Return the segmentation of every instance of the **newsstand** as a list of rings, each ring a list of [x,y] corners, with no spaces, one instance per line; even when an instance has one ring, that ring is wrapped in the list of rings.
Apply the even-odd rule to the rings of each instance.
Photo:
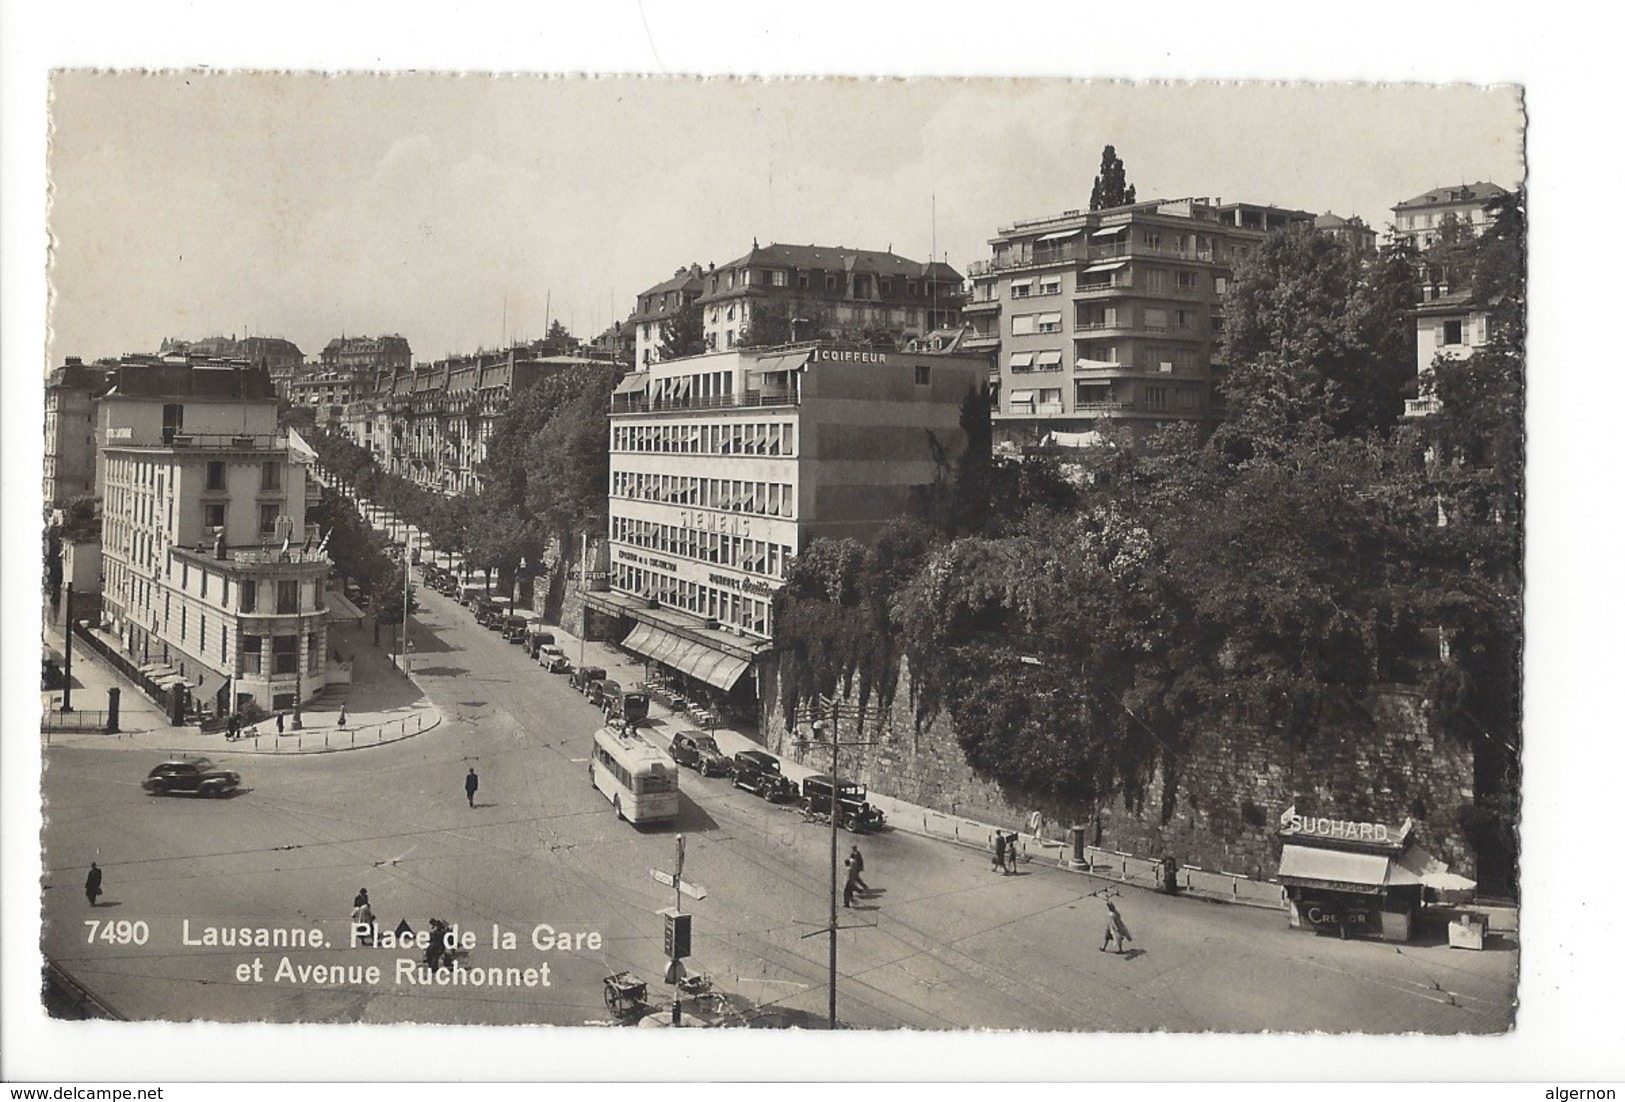
[[[1289,926],[1322,933],[1403,942],[1411,940],[1424,903],[1461,901],[1470,897],[1475,882],[1454,874],[1418,844],[1414,824],[1409,819],[1397,829],[1386,824],[1300,815],[1291,807],[1281,817],[1279,835],[1283,844],[1277,879],[1286,889],[1289,905]]]

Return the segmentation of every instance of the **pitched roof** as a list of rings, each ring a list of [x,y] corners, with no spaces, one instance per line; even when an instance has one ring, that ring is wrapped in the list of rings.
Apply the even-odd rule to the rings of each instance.
[[[1493,183],[1480,181],[1469,185],[1437,188],[1395,205],[1394,210],[1472,202],[1483,202],[1507,194],[1507,190]]]
[[[753,245],[752,251],[720,267],[726,268],[751,267],[803,269],[898,275],[921,277],[931,273],[940,277],[959,279],[959,274],[943,262],[924,263],[887,251],[813,245],[794,245],[774,243],[764,247]]]

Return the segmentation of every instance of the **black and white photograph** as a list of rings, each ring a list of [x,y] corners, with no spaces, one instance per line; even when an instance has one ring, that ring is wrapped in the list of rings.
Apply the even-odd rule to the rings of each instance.
[[[42,447],[8,445],[6,521],[12,570],[38,577],[7,603],[7,667],[38,645],[38,1015],[59,1031],[204,1023],[214,1037],[270,1027],[523,1027],[537,1045],[616,1031],[619,1054],[725,1042],[728,1030],[1047,1037],[1509,1039],[1525,1014],[1526,352],[1530,220],[1527,88],[1505,81],[1090,79],[1084,74],[850,76],[442,69],[149,66],[54,66],[46,94],[43,362],[6,371],[42,381]],[[27,740],[27,717],[8,679],[7,739]]]

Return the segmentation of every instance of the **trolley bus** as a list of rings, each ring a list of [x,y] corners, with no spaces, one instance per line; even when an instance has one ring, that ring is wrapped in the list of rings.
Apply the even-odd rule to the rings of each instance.
[[[635,824],[676,819],[678,812],[678,769],[672,759],[633,730],[613,726],[599,729],[595,734],[588,774],[592,785],[612,802],[618,817]]]

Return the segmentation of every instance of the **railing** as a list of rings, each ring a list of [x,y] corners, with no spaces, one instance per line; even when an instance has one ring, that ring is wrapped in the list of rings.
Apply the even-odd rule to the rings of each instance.
[[[1438,398],[1428,397],[1429,398],[1406,399],[1404,413],[1405,417],[1422,417],[1431,415],[1438,412],[1441,408],[1441,404]]]
[[[285,450],[288,446],[288,437],[284,434],[218,433],[193,433],[162,430],[156,438],[132,433],[120,436],[110,436],[106,441],[106,447],[165,447],[219,450],[224,449],[266,451]]]
[[[261,753],[312,753],[380,745],[413,736],[437,724],[425,722],[426,709],[415,709],[411,715],[373,724],[340,727],[336,725],[296,730],[289,728],[277,733],[274,719],[263,720],[247,730],[236,740],[228,740],[228,748]]]
[[[1208,263],[1215,260],[1214,251],[1191,248],[1181,249],[1171,245],[1148,245],[1141,242],[1119,242],[1103,244],[1073,243],[1045,249],[1036,249],[1026,256],[1016,253],[974,262],[969,266],[968,275],[973,277],[998,272],[1040,267],[1061,263],[1092,262],[1136,256],[1178,259]]]
[[[53,709],[48,709],[41,714],[41,731],[48,736],[54,732],[108,732],[108,712],[78,710],[65,712]]]
[[[646,412],[659,412],[745,408],[778,407],[799,405],[798,395],[787,393],[750,392],[751,393],[695,398],[661,398],[652,400],[645,396],[624,396],[613,400],[611,412],[615,414]]]

